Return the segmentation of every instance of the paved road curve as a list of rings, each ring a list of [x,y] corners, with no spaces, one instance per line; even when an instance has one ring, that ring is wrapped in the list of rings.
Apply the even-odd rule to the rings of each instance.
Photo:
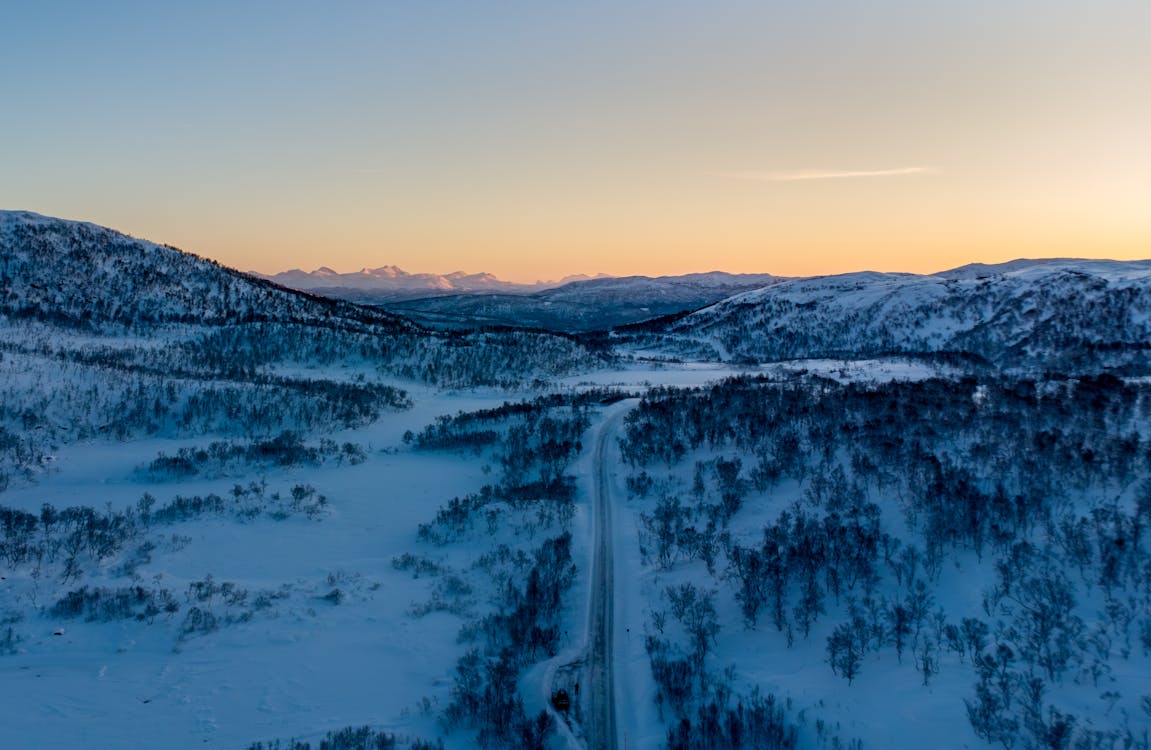
[[[613,539],[611,523],[611,495],[609,449],[615,431],[616,419],[611,419],[599,432],[594,453],[596,535],[592,568],[592,593],[589,611],[589,654],[585,727],[589,750],[617,750],[617,738],[613,670],[613,613],[614,599],[613,576]]]

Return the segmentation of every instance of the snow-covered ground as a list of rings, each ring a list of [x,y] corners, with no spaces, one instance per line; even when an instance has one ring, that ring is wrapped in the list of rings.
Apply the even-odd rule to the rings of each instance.
[[[311,740],[342,726],[367,724],[399,734],[432,738],[443,732],[436,718],[449,700],[450,676],[463,647],[456,642],[461,619],[441,611],[415,618],[408,608],[428,598],[428,582],[393,568],[392,559],[407,552],[429,554],[416,540],[416,530],[449,498],[473,492],[491,479],[482,460],[473,457],[411,451],[401,440],[406,430],[418,431],[439,416],[489,407],[530,395],[494,390],[450,392],[403,383],[414,403],[412,410],[390,413],[368,427],[323,435],[339,443],[354,442],[367,452],[364,463],[305,467],[229,467],[222,476],[154,481],[140,470],[160,453],[174,455],[180,448],[201,447],[220,437],[97,439],[60,446],[45,472],[30,483],[16,483],[0,496],[3,505],[38,515],[43,505],[124,511],[150,492],[161,506],[176,496],[228,495],[236,485],[266,482],[265,492],[287,495],[295,485],[310,485],[329,499],[329,511],[316,520],[295,514],[284,520],[261,517],[244,522],[212,516],[157,528],[155,548],[130,578],[105,566],[67,584],[48,574],[36,579],[27,564],[0,585],[0,610],[14,617],[15,653],[0,657],[0,693],[7,703],[3,747],[238,747],[259,739],[295,737]],[[50,616],[48,609],[64,594],[81,586],[114,588],[133,585],[170,590],[182,606],[175,615],[160,614],[151,624],[130,619],[102,622]],[[213,606],[222,619],[252,610],[249,620],[221,625],[217,631],[180,638],[179,626],[191,604],[184,597],[190,583],[207,578],[248,590],[249,602],[261,594],[275,593],[267,608]],[[586,630],[587,563],[592,530],[586,491],[580,491],[575,520],[578,577],[563,614],[569,651],[578,651]],[[730,369],[689,367],[597,375],[563,387],[617,383],[701,384],[734,374]],[[356,378],[355,368],[280,367],[280,375],[341,380]],[[429,553],[448,564],[466,565],[468,549],[434,548]],[[531,709],[545,700],[546,684],[526,694]],[[449,737],[449,747],[469,745],[466,732]],[[337,605],[324,598],[338,588],[344,596]],[[585,456],[576,472],[590,471]]]
[[[71,583],[32,576],[29,564],[0,584],[0,613],[23,613],[9,624],[19,639],[13,653],[0,656],[0,694],[5,702],[2,748],[100,747],[133,748],[245,747],[250,741],[292,737],[315,740],[331,729],[365,724],[403,736],[433,738],[444,733],[437,716],[448,703],[456,661],[466,648],[457,638],[463,618],[439,610],[417,617],[409,608],[428,599],[430,581],[393,568],[392,559],[411,551],[450,567],[464,568],[477,551],[465,545],[421,546],[415,532],[447,499],[476,491],[493,479],[483,457],[412,451],[401,439],[442,415],[487,408],[534,394],[489,390],[448,392],[404,383],[415,406],[364,427],[323,436],[364,447],[365,462],[284,468],[258,467],[214,477],[151,482],[139,469],[159,453],[210,443],[212,436],[190,439],[95,440],[62,447],[45,475],[0,494],[0,504],[37,513],[43,505],[128,509],[147,491],[163,504],[177,495],[226,495],[237,485],[266,481],[266,494],[308,484],[329,500],[328,510],[316,517],[201,518],[158,528],[155,548],[130,578],[107,567]],[[747,629],[728,588],[716,598],[722,630],[708,664],[734,668],[734,688],[745,695],[754,685],[787,701],[787,717],[801,726],[801,746],[816,746],[832,737],[861,738],[865,747],[987,747],[970,731],[961,702],[972,686],[971,667],[948,662],[926,689],[909,652],[900,663],[890,649],[868,654],[853,685],[830,673],[823,648],[830,630],[841,620],[839,609],[817,623],[804,647],[790,648],[764,616],[755,630]],[[659,746],[665,737],[667,716],[660,714],[644,640],[665,585],[689,581],[709,590],[717,584],[698,561],[663,572],[643,562],[639,546],[641,502],[628,501],[623,479],[633,470],[619,463],[614,472],[616,674],[621,734],[628,748]],[[745,369],[713,365],[639,365],[561,380],[556,390],[608,387],[641,391],[650,385],[697,386],[748,373],[784,379],[802,370],[846,381],[918,380],[940,373],[933,367],[896,360],[853,362],[819,359]],[[577,577],[563,604],[563,653],[525,673],[521,685],[529,716],[544,706],[555,666],[578,658],[586,639],[593,516],[588,507],[596,431],[612,429],[634,401],[601,408],[572,471],[581,479],[573,528]],[[130,619],[102,622],[54,617],[47,611],[64,593],[81,585],[115,587],[133,585],[169,589],[183,606],[175,616],[160,614],[151,624]],[[989,562],[960,554],[943,570],[937,589],[952,593],[936,602],[951,617],[980,611],[980,597],[995,576]],[[249,591],[247,603],[210,605],[225,623],[212,632],[179,635],[189,585],[208,577]],[[784,507],[801,497],[801,488],[788,479],[767,494],[748,496],[731,533],[750,540]],[[1151,694],[1151,681],[1138,658],[1121,678],[1125,694]],[[338,368],[283,370],[292,376],[352,379],[356,372]],[[448,748],[472,745],[467,731],[446,736]],[[1089,716],[1104,704],[1072,705]],[[558,747],[573,747],[570,738],[560,735]]]
[[[463,648],[456,643],[459,618],[436,612],[417,618],[407,613],[411,604],[427,598],[426,582],[392,568],[392,558],[417,548],[415,531],[447,498],[475,490],[486,480],[481,463],[450,455],[413,453],[401,444],[403,432],[422,428],[437,415],[497,405],[510,397],[503,393],[444,394],[427,390],[417,393],[413,410],[388,415],[372,426],[331,436],[363,445],[368,459],[359,465],[256,469],[240,476],[150,483],[136,469],[163,452],[211,440],[92,442],[62,448],[48,475],[0,495],[4,505],[38,513],[41,505],[127,508],[148,491],[162,504],[176,495],[227,494],[234,485],[266,480],[268,493],[310,484],[330,500],[329,511],[316,520],[296,515],[280,521],[265,517],[243,522],[222,517],[164,526],[150,560],[135,570],[140,586],[169,588],[184,606],[172,619],[162,614],[151,624],[130,619],[102,623],[52,617],[41,610],[78,585],[114,587],[133,583],[106,570],[69,585],[50,578],[32,579],[28,565],[0,584],[0,611],[24,613],[12,626],[19,640],[14,654],[0,656],[0,695],[4,698],[3,748],[140,748],[243,747],[252,741],[280,737],[316,738],[329,730],[362,723],[404,735],[433,738],[441,732],[435,716],[448,700],[449,674]],[[274,592],[270,607],[254,609],[250,619],[181,640],[176,629],[189,606],[182,601],[189,583],[209,577],[249,590],[249,603],[261,592]],[[325,598],[336,588],[343,593],[338,605]],[[220,615],[245,611],[215,604]]]

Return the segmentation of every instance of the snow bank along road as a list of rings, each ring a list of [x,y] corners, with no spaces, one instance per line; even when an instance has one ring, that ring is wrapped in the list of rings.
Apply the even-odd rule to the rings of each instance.
[[[614,622],[613,536],[611,528],[611,493],[609,449],[620,420],[625,412],[621,411],[610,416],[598,433],[594,450],[594,498],[595,532],[588,625],[589,642],[587,686],[587,706],[585,714],[587,746],[591,750],[617,750],[617,735],[613,664]]]

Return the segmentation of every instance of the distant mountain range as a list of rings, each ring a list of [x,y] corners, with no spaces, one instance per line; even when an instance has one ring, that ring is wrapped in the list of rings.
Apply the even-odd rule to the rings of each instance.
[[[528,294],[572,282],[606,277],[581,275],[568,276],[558,282],[544,281],[528,284],[504,281],[489,273],[475,273],[455,272],[447,274],[410,273],[394,265],[386,265],[375,268],[364,268],[357,272],[340,273],[326,266],[309,272],[297,269],[269,275],[253,272],[249,274],[295,289],[314,292],[351,301],[372,304],[437,295],[468,293],[517,293]]]
[[[760,288],[783,280],[768,274],[733,274],[718,272],[658,277],[634,276],[622,277],[574,275],[557,282],[518,283],[503,281],[489,273],[454,273],[448,274],[410,273],[391,265],[342,274],[324,266],[311,272],[292,270],[272,275],[251,274],[291,288],[390,310],[436,329],[464,329],[486,326],[516,326],[568,332],[601,330],[706,306],[742,292]]]
[[[868,272],[786,280],[768,287],[737,295],[686,315],[631,327],[618,335],[620,344],[667,355],[717,360],[755,362],[829,356],[853,357],[897,353],[932,354],[950,353],[1004,366],[1074,370],[1102,367],[1146,369],[1151,348],[1151,261],[1051,259],[1019,260],[997,265],[974,264],[931,275]]]
[[[703,307],[742,292],[780,283],[784,279],[766,274],[733,274],[713,272],[653,278],[644,276],[601,278],[573,282],[531,294],[503,294],[481,293],[445,295],[384,303],[381,307],[431,327],[444,328],[470,328],[478,325],[499,326],[523,326],[569,332],[605,330],[618,326]]]

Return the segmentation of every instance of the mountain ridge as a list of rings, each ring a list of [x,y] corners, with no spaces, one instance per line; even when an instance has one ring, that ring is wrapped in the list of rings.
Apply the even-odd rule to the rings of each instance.
[[[608,278],[605,274],[587,275],[583,274],[569,275],[558,281],[540,281],[529,283],[506,281],[489,272],[454,271],[449,273],[410,272],[391,264],[373,268],[366,266],[357,271],[342,273],[324,265],[310,272],[297,268],[272,274],[248,271],[249,275],[293,288],[369,303],[439,294],[498,292],[517,294],[528,294],[584,280]]]
[[[868,272],[790,279],[768,287],[735,295],[679,318],[624,335],[630,345],[670,353],[716,359],[760,362],[796,358],[905,352],[923,354],[958,352],[1005,365],[1029,366],[1086,364],[1095,356],[1103,356],[1107,366],[1147,368],[1146,342],[1151,341],[1151,261],[1119,261],[1084,259],[1021,259],[1001,264],[972,264],[928,275]]]
[[[220,324],[280,320],[327,320],[340,316],[400,328],[414,328],[410,322],[381,311],[367,309],[253,277],[211,260],[169,245],[139,239],[93,223],[54,218],[28,211],[0,211],[0,290],[0,313],[12,319],[39,319],[83,325],[196,322]]]

